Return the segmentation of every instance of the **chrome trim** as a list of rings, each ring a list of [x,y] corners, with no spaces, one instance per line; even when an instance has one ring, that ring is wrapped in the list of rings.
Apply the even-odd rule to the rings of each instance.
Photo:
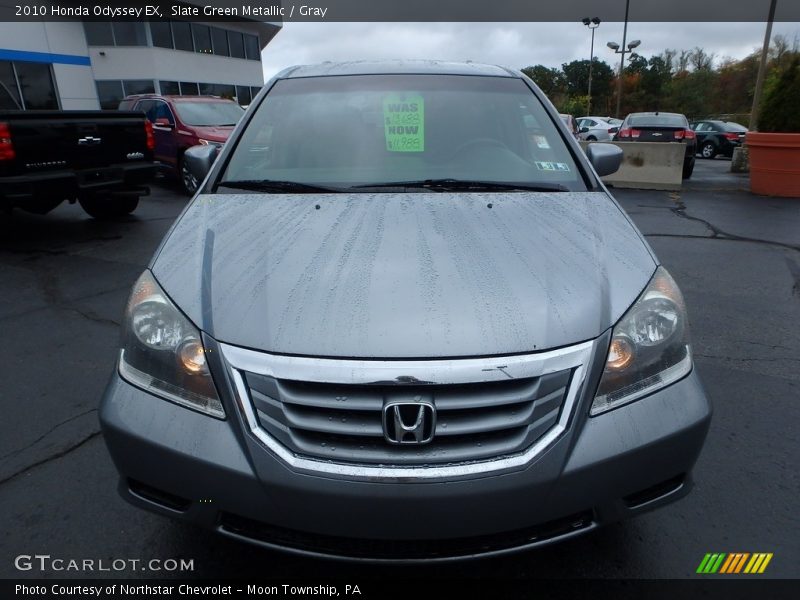
[[[595,342],[589,342],[546,352],[515,356],[474,359],[424,360],[344,360],[281,356],[220,344],[221,354],[228,366],[240,412],[253,435],[282,461],[295,471],[312,475],[324,475],[351,480],[395,483],[405,481],[411,482],[466,479],[524,469],[565,431],[587,372]],[[335,463],[297,455],[269,435],[258,422],[242,372],[246,371],[279,379],[327,383],[366,384],[382,383],[387,384],[429,383],[448,384],[488,382],[519,378],[537,377],[566,369],[574,369],[559,420],[552,428],[523,453],[495,459],[437,466],[396,467]]]

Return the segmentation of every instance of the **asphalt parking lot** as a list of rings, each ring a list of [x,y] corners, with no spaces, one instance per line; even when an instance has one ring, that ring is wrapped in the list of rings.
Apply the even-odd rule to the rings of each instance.
[[[3,342],[0,357],[2,432],[0,439],[0,511],[6,522],[0,542],[0,577],[163,576],[168,573],[95,573],[16,571],[13,558],[21,554],[46,554],[67,559],[193,558],[197,577],[260,576],[350,578],[428,576],[451,577],[631,577],[654,578],[692,577],[705,552],[773,552],[768,577],[800,577],[800,522],[797,517],[800,401],[800,199],[769,199],[749,194],[746,177],[728,174],[729,160],[698,161],[693,178],[681,192],[618,191],[614,192],[682,288],[689,307],[696,364],[716,410],[709,437],[695,470],[696,489],[686,498],[663,509],[562,544],[508,557],[437,567],[378,567],[299,558],[250,547],[133,508],[117,497],[116,474],[99,432],[96,406],[115,361],[121,315],[130,287],[186,201],[170,183],[159,184],[131,219],[115,223],[94,222],[77,206],[63,205],[45,217],[17,214],[0,237],[0,325]]]

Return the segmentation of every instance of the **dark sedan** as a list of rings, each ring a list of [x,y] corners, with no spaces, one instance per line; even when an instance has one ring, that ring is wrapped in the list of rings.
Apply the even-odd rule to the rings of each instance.
[[[613,137],[614,141],[678,142],[686,145],[682,176],[684,180],[690,178],[694,168],[697,145],[696,134],[689,126],[688,120],[683,114],[660,112],[642,112],[629,114],[620,126],[618,133]]]
[[[695,132],[697,139],[697,151],[703,158],[712,159],[718,154],[731,158],[735,149],[744,143],[745,135],[749,129],[737,123],[718,120],[705,120],[693,123],[691,127]]]

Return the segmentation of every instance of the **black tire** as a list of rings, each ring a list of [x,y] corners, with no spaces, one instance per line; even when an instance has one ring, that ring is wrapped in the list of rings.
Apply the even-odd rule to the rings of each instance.
[[[194,196],[201,182],[190,172],[185,163],[184,155],[181,155],[179,162],[179,174],[178,172],[181,187],[184,193],[189,196]]]
[[[592,142],[597,141],[597,138],[593,135],[586,137],[586,140]]]
[[[684,163],[682,174],[682,179],[689,179],[692,175],[695,164],[695,160],[691,159],[690,161]]]
[[[80,199],[79,202],[84,211],[94,218],[100,220],[111,220],[123,217],[131,213],[137,208],[139,201],[139,197],[131,195],[125,196],[101,195],[99,196],[85,197]]]
[[[707,141],[701,145],[699,153],[703,158],[708,159],[714,159],[718,152],[716,146],[713,142]]]

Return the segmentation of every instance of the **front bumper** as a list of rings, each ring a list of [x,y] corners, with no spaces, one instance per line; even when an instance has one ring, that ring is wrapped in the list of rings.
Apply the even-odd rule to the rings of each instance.
[[[560,540],[674,501],[690,491],[690,472],[702,446],[710,423],[711,409],[695,371],[676,383],[633,403],[589,419],[588,414],[604,352],[603,340],[597,341],[592,366],[578,395],[568,429],[524,468],[493,476],[449,481],[355,481],[327,475],[298,472],[264,448],[246,428],[227,379],[217,382],[228,417],[221,421],[159,399],[125,382],[115,372],[105,392],[100,414],[105,440],[121,476],[120,493],[136,506],[212,528],[223,534],[262,545],[309,554],[372,560],[438,560],[504,553]]]

